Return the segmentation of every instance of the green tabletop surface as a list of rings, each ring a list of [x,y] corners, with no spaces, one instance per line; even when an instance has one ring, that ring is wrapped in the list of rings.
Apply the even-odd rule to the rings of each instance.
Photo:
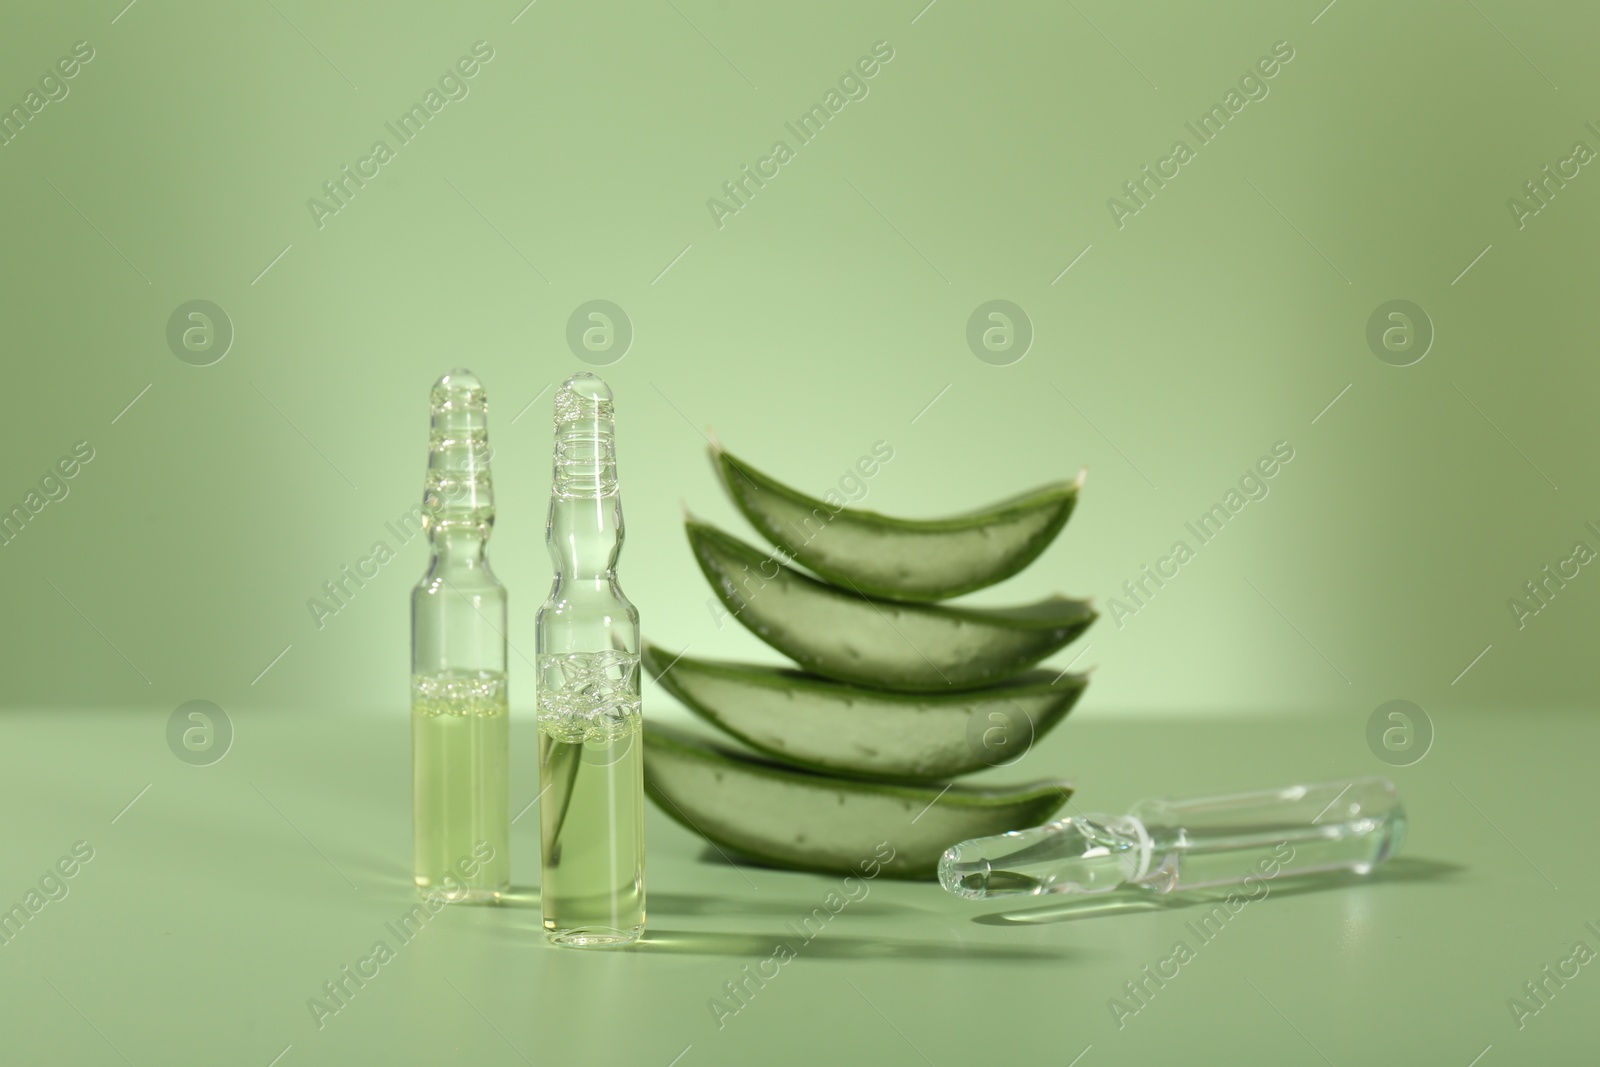
[[[1070,772],[1085,810],[1115,811],[1147,794],[1187,795],[1390,772],[1406,803],[1411,827],[1401,854],[1369,876],[1282,880],[1200,940],[1194,922],[1216,903],[1203,898],[965,902],[924,883],[860,882],[837,912],[803,927],[841,880],[730,863],[653,808],[648,812],[648,928],[643,942],[627,950],[582,951],[547,946],[539,929],[536,811],[526,810],[512,828],[514,899],[499,907],[449,906],[402,941],[393,931],[416,902],[409,881],[409,787],[406,718],[289,708],[234,716],[235,739],[223,760],[197,768],[172,757],[157,712],[10,713],[0,781],[9,822],[0,872],[6,907],[21,902],[61,858],[93,851],[0,949],[0,1001],[6,1005],[5,1062],[93,1064],[619,1063],[653,1065],[821,1063],[962,1064],[1592,1064],[1600,983],[1574,955],[1575,943],[1600,947],[1593,850],[1571,836],[1569,811],[1590,792],[1600,724],[1580,715],[1436,713],[1433,748],[1413,766],[1388,769],[1366,747],[1365,716],[1307,715],[1193,721],[1088,717],[1056,732],[995,778]],[[533,723],[514,722],[515,810],[533,801]],[[394,956],[336,1006],[323,990],[385,940]],[[1193,955],[1160,987],[1143,977],[1183,940]],[[646,716],[680,714],[654,688],[646,694]],[[794,949],[792,961],[767,965],[780,941]],[[1127,999],[1127,982],[1145,982],[1143,1003]]]

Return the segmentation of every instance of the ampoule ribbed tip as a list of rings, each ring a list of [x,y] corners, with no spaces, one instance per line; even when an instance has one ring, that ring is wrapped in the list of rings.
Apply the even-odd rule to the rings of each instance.
[[[554,418],[557,425],[570,422],[600,419],[608,421],[614,414],[614,398],[611,390],[601,378],[589,372],[580,372],[565,380],[554,396]]]
[[[480,379],[468,369],[456,368],[440,377],[430,391],[430,409],[435,414],[456,411],[481,411],[486,403],[486,392]]]
[[[487,396],[481,380],[469,370],[457,367],[439,378],[430,391],[431,428],[429,438],[429,460],[423,500],[424,525],[431,531],[452,526],[476,527],[486,532],[494,516],[492,479],[489,468],[490,454],[487,431]]]

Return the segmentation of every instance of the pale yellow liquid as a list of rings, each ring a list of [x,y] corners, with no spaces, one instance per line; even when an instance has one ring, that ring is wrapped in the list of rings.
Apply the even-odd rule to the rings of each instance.
[[[640,722],[635,716],[619,736],[585,742],[556,741],[541,724],[539,745],[541,789],[548,787],[541,800],[542,886],[543,925],[548,937],[559,945],[596,946],[632,943],[641,935],[645,922],[643,814],[643,748]]]
[[[414,676],[412,691],[414,882],[423,895],[455,901],[492,901],[509,888],[509,718],[504,675],[484,672]]]

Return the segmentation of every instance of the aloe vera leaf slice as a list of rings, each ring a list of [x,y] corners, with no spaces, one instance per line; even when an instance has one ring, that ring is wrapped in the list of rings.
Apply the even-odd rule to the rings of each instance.
[[[1002,685],[981,690],[931,694],[903,694],[857,687],[789,669],[689,658],[646,644],[641,657],[645,666],[662,686],[695,714],[759,752],[783,762],[823,773],[889,780],[922,781],[949,778],[1016,761],[1069,712],[1088,682],[1084,675],[1032,670]]]
[[[711,450],[714,467],[737,508],[765,538],[821,577],[871,595],[900,600],[942,600],[992,585],[1021,571],[1044,551],[1066,524],[1083,486],[1083,474],[1074,481],[1049,484],[966,514],[931,520],[906,520],[863,509],[837,508],[777,481],[714,445]]]
[[[764,641],[814,674],[869,687],[914,692],[966,689],[995,684],[1018,673],[1070,643],[1097,615],[1088,603],[1059,596],[1015,608],[981,609],[875,599],[821,582],[784,565],[714,527],[691,519],[685,526],[698,564],[729,612]]]
[[[1006,788],[893,784],[832,777],[784,767],[732,751],[679,730],[650,723],[645,730],[645,790],[665,814],[719,847],[776,866],[807,871],[864,874],[875,861],[887,877],[931,879],[943,850],[960,841],[1038,825],[1048,820],[1071,796],[1068,782],[1047,781]]]

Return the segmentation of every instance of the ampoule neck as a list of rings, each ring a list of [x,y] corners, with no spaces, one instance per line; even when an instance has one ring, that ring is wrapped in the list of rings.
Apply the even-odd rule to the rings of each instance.
[[[617,564],[622,548],[624,529],[619,497],[615,493],[603,498],[565,498],[552,496],[548,520],[546,541],[558,580],[580,581],[588,579],[596,581],[615,581]]]
[[[441,528],[437,527],[429,530],[429,537],[432,555],[437,559],[470,566],[485,562],[488,540],[488,527],[445,526]]]

